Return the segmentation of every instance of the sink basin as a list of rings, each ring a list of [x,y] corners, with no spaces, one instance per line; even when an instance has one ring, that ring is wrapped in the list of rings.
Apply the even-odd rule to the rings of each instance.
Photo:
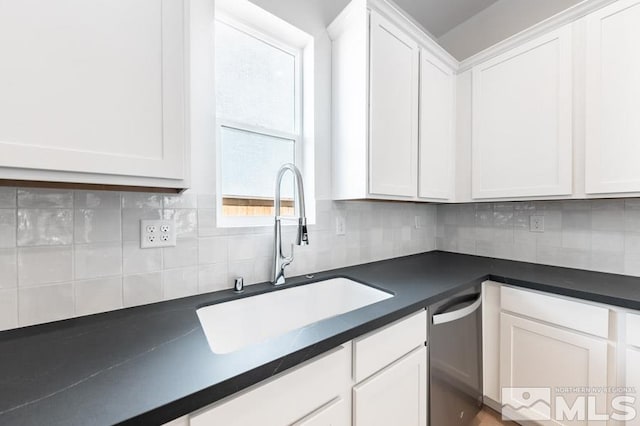
[[[335,278],[327,280],[271,292],[204,307],[197,310],[197,314],[206,335],[211,350],[218,355],[233,352],[242,348],[308,325],[324,319],[345,313],[393,297],[392,294],[343,278]]]

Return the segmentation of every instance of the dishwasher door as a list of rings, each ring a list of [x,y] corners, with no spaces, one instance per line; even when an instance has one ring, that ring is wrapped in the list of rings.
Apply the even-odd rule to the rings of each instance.
[[[479,287],[475,287],[429,307],[429,378],[430,382],[429,393],[430,397],[429,414],[431,426],[455,426],[470,425],[481,408],[483,392],[482,383],[482,342],[481,291]]]

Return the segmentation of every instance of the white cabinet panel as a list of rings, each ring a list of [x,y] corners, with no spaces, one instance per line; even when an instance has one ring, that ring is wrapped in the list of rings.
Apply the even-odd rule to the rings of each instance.
[[[483,351],[482,355],[483,367],[483,390],[485,399],[485,403],[499,403],[501,399],[500,390],[500,295],[501,285],[494,282],[488,281],[482,284],[482,335]],[[487,397],[492,401],[486,401]],[[497,408],[494,404],[493,408]]]
[[[30,0],[22,1],[0,0],[0,52],[3,64],[0,73],[0,167],[9,168],[169,179],[185,179],[185,111],[185,3],[181,0],[112,0],[107,2],[92,0]]]
[[[569,195],[572,191],[572,55],[571,28],[567,26],[523,45],[473,68],[472,190],[474,199],[510,197]]]
[[[216,403],[211,407],[205,409],[191,418],[191,426],[206,426],[210,425],[241,426],[249,425],[278,426],[292,423],[308,415],[334,399],[344,392],[346,380],[350,373],[351,362],[350,351],[343,346],[327,354],[319,357],[265,383],[261,383],[241,394]]]
[[[384,196],[415,197],[417,193],[418,96],[419,82],[419,51],[417,43],[410,37],[376,12],[372,11],[370,26],[370,67],[369,166],[369,189],[371,193]]]
[[[640,314],[627,313],[627,326],[626,335],[627,343],[636,347],[640,349]]]
[[[565,387],[607,387],[607,341],[564,330],[526,319],[501,313],[501,334],[500,347],[502,398],[503,409],[510,407],[516,410],[516,415],[524,415],[533,420],[555,413],[554,389]],[[606,412],[606,393],[596,395],[598,413]],[[533,404],[529,399],[531,394],[521,388],[539,388],[543,391],[534,390],[535,396],[540,397],[544,400]],[[566,421],[559,424],[575,425],[590,425],[588,421]],[[566,394],[567,402],[571,403],[575,395]],[[543,397],[545,389],[549,389],[549,393]],[[504,388],[517,388],[505,392]],[[549,395],[551,401],[545,401]],[[541,424],[558,424],[549,422]]]
[[[640,121],[638,114],[640,110],[640,57],[638,53],[638,40],[640,40],[640,0],[622,0],[589,15],[587,19],[586,112],[586,192],[592,194],[634,192],[640,191],[640,168],[637,163],[640,156]]]
[[[426,347],[417,349],[398,361],[354,388],[353,393],[354,426],[385,426],[392,425],[415,426],[424,426],[426,422],[426,408],[427,354]]]
[[[420,75],[420,100],[419,173],[418,196],[422,198],[445,200],[451,200],[453,193],[453,181],[455,142],[454,138],[455,90],[455,75],[449,67],[443,64],[432,54],[425,50],[421,50]]]
[[[636,399],[633,406],[636,411],[636,415],[634,419],[626,422],[626,426],[640,426],[640,349],[633,349],[627,349],[626,360],[626,388],[635,388],[635,393],[631,393],[628,395]]]

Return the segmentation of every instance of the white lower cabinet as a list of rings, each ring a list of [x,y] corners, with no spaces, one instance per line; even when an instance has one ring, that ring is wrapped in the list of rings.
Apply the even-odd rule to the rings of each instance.
[[[634,418],[626,422],[626,426],[640,426],[640,348],[636,348],[628,347],[626,354],[626,381],[625,385],[628,389],[627,396],[633,398],[633,407],[635,411],[635,415]]]
[[[567,410],[565,420],[560,421],[556,413],[563,408],[556,405],[565,401],[571,409],[584,409],[587,413],[590,408],[585,405],[590,403],[586,398],[583,402],[577,401],[578,407],[572,405],[581,394],[555,392],[559,389],[580,387],[585,388],[607,387],[607,374],[608,363],[607,358],[608,342],[603,339],[589,336],[508,314],[502,312],[500,321],[501,333],[501,342],[500,346],[502,399],[503,409],[508,409],[515,420],[526,418],[539,421],[543,424],[582,424],[587,425],[592,423],[586,421],[574,420]],[[593,394],[599,414],[606,408],[606,393]],[[545,423],[543,420],[549,417],[555,418]],[[534,401],[532,397],[540,399]]]
[[[427,353],[426,348],[427,320],[426,309],[372,332],[303,364],[190,415],[189,422],[190,426],[208,426],[212,425],[239,426],[251,425],[272,426],[294,425],[299,426],[347,426],[352,424],[366,426],[398,424],[403,426],[426,425],[427,397]]]
[[[426,408],[427,350],[424,346],[415,350],[400,360],[371,377],[353,388],[353,425],[358,426],[384,426],[391,425],[416,426],[426,424]]]

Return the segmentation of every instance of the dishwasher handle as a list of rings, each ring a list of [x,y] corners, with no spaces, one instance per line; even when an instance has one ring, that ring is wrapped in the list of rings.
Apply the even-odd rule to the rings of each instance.
[[[448,304],[449,308],[455,306],[470,300],[475,300],[472,304],[468,305],[463,308],[448,312],[446,308],[443,313],[434,314],[432,318],[432,324],[437,325],[455,321],[470,315],[476,311],[482,305],[482,297],[480,293],[475,295],[463,296],[459,298],[452,300],[452,302]]]

